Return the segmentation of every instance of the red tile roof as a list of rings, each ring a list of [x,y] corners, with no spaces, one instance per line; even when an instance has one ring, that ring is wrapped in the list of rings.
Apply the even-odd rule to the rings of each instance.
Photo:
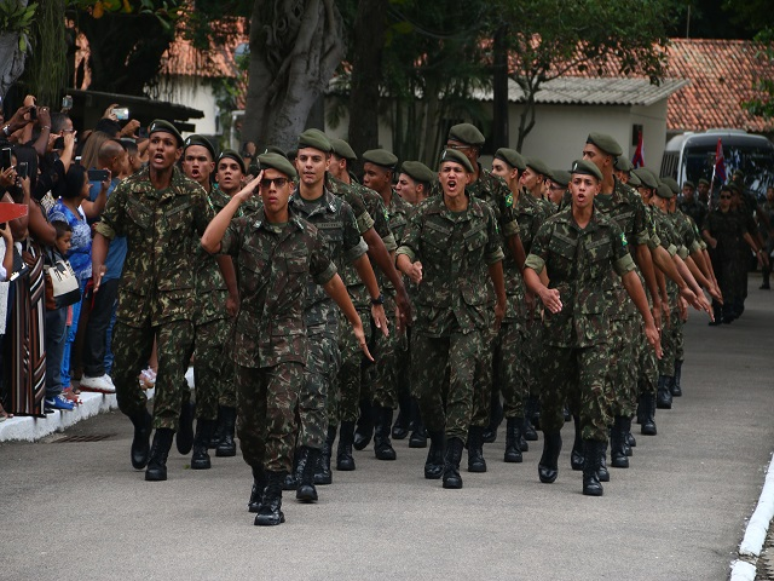
[[[218,77],[237,78],[238,67],[235,58],[235,51],[240,44],[249,42],[249,38],[245,32],[245,22],[240,19],[228,25],[235,28],[224,45],[212,45],[208,51],[197,51],[190,42],[179,35],[162,57],[161,75],[197,76],[209,78]]]

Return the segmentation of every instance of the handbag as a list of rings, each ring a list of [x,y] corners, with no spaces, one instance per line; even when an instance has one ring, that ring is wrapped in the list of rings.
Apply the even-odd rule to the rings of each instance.
[[[46,277],[46,306],[47,310],[55,310],[75,304],[81,300],[80,284],[69,262],[65,260],[50,257],[51,265],[45,267]]]

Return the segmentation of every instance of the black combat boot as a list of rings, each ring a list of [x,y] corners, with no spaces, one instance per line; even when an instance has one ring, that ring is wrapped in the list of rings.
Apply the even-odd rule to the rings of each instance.
[[[627,456],[633,456],[632,448],[637,446],[636,440],[631,431],[632,417],[624,417],[624,426],[626,430],[626,436],[625,440],[626,446],[626,452]]]
[[[187,455],[191,452],[193,444],[194,432],[193,426],[195,411],[195,404],[187,400],[182,403],[179,421],[179,427],[175,439],[178,452],[182,455]]]
[[[218,446],[222,438],[224,429],[223,422],[223,406],[219,406],[218,409],[217,425],[215,430],[208,445],[208,449],[216,449]]]
[[[610,477],[609,472],[607,468],[606,459],[608,446],[608,442],[603,442],[601,448],[602,446],[602,451],[600,455],[598,475],[600,482],[610,482]]]
[[[257,526],[272,526],[281,524],[285,522],[284,514],[281,510],[282,502],[282,484],[286,475],[284,472],[280,472],[266,471],[266,486],[263,494],[260,500],[254,523]]]
[[[253,475],[254,479],[248,504],[248,509],[250,513],[257,513],[258,511],[263,493],[266,486],[266,476],[264,470],[263,465],[261,465],[252,468]]]
[[[396,453],[391,444],[390,437],[390,433],[392,422],[393,412],[392,408],[383,407],[375,408],[377,419],[374,434],[374,451],[377,459],[390,461],[396,459]]]
[[[674,379],[674,378],[660,374],[658,382],[657,407],[659,409],[671,409],[672,405],[671,383]]]
[[[543,483],[553,483],[556,479],[558,475],[558,460],[562,445],[561,433],[557,431],[548,433],[544,432],[544,442],[543,453],[539,462],[538,468],[540,481]]]
[[[482,443],[494,443],[497,438],[497,431],[504,418],[504,411],[500,397],[500,393],[498,389],[493,389],[491,395],[490,420],[488,426],[482,430]]]
[[[167,428],[159,428],[155,432],[145,476],[145,481],[163,481],[167,480],[167,470],[166,463],[175,433],[174,430]]]
[[[526,441],[537,441],[538,437],[536,429],[532,420],[538,415],[538,399],[532,396],[529,396],[525,409],[525,421],[523,429],[523,435]]]
[[[504,456],[504,461],[511,463],[521,463],[523,460],[522,451],[520,446],[521,434],[521,427],[523,424],[523,418],[508,418],[506,426],[506,440]]]
[[[657,429],[654,418],[655,412],[655,395],[651,393],[643,393],[640,397],[640,409],[642,414],[641,421],[641,433],[644,435],[657,435]]]
[[[208,445],[217,426],[217,420],[210,420],[198,419],[196,429],[193,446],[193,452],[191,462],[191,469],[196,470],[208,469],[212,467],[208,451]]]
[[[519,447],[522,453],[523,452],[529,451],[529,445],[525,437],[525,432],[528,424],[528,420],[525,416],[524,418],[520,418],[521,422],[519,429],[520,433],[519,442]]]
[[[234,440],[237,411],[235,407],[223,407],[221,410],[223,428],[222,435],[216,450],[216,457],[232,457],[236,455],[236,445]]]
[[[298,477],[298,486],[296,492],[296,499],[305,502],[314,502],[318,500],[318,495],[314,483],[314,474],[320,460],[321,454],[321,450],[304,446],[300,449],[304,451],[304,459],[303,468]]]
[[[683,361],[679,361],[675,360],[675,374],[672,382],[670,385],[671,396],[675,397],[682,397],[681,380],[681,373]]]
[[[581,434],[580,419],[578,415],[573,415],[574,427],[574,440],[570,458],[572,470],[579,471],[583,469],[584,459],[583,460],[582,439]]]
[[[303,447],[299,447],[294,450],[293,457],[293,465],[292,470],[288,473],[286,473],[282,486],[283,490],[286,491],[296,490],[302,473],[306,464],[306,453],[307,449]]]
[[[483,456],[483,435],[485,428],[476,426],[470,426],[468,434],[468,472],[483,473],[487,471],[486,461]]]
[[[374,430],[374,411],[370,401],[365,400],[361,400],[360,405],[360,413],[353,439],[353,445],[356,450],[363,450],[370,442],[372,438]]]
[[[425,479],[439,479],[443,475],[444,467],[445,441],[445,434],[443,431],[433,432],[429,432],[431,442],[424,469]]]
[[[598,477],[600,466],[600,461],[604,453],[603,442],[588,440],[583,440],[583,452],[584,456],[583,473],[583,494],[591,496],[603,496],[603,488]]]
[[[428,435],[423,423],[419,409],[418,403],[412,397],[412,432],[409,439],[409,448],[423,448],[427,447],[427,443]]]
[[[352,451],[355,425],[354,427],[354,422],[349,421],[347,422],[341,422],[339,442],[337,450],[337,463],[336,468],[340,471],[351,471],[355,470],[355,464]]]
[[[626,432],[622,416],[615,416],[614,423],[611,433],[611,439],[610,443],[611,449],[611,466],[617,468],[629,468],[629,461],[625,451],[625,442]],[[586,464],[584,460],[584,474],[585,476]]]
[[[336,434],[337,430],[335,426],[329,426],[325,443],[324,443],[319,462],[314,477],[314,483],[317,485],[328,485],[332,483],[331,460],[333,443],[335,442]]]
[[[398,414],[392,429],[392,438],[396,440],[400,440],[404,439],[408,436],[411,425],[411,397],[408,389],[402,389],[398,399]]]
[[[152,417],[146,408],[140,412],[129,417],[134,426],[134,435],[131,447],[131,462],[133,467],[139,470],[144,468],[148,465],[150,450],[150,438],[152,431]]]
[[[460,489],[463,485],[459,471],[459,467],[462,455],[464,445],[462,440],[458,438],[452,438],[447,442],[444,460],[443,479],[443,488],[450,489]]]

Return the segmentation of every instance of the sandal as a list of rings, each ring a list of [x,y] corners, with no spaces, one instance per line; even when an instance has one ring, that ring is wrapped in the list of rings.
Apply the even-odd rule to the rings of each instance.
[[[13,417],[13,415],[6,412],[3,407],[1,403],[0,406],[0,422],[2,422],[8,419]]]
[[[62,395],[69,401],[79,405],[82,404],[82,400],[79,395],[80,394],[79,390],[77,393],[73,388],[68,388],[63,390]]]

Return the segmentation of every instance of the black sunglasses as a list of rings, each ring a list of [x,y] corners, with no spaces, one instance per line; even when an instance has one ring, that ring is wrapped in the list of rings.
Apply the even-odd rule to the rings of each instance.
[[[264,178],[259,182],[261,187],[267,189],[271,187],[273,182],[277,188],[282,188],[287,184],[289,180],[283,177],[279,177],[277,178]]]

